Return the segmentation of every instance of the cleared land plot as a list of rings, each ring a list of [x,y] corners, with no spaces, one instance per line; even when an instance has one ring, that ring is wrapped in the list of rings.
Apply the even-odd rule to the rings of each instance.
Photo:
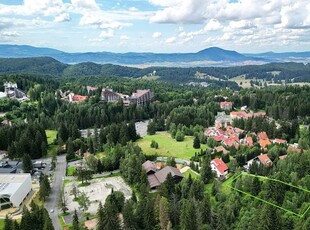
[[[57,137],[57,131],[55,130],[47,130],[45,131],[46,133],[48,145],[48,150],[47,148],[48,153],[48,157],[49,155],[50,157],[57,154],[57,152],[58,146],[53,144],[54,141]]]
[[[271,205],[291,214],[295,215],[299,217],[303,217],[310,209],[310,191],[300,187],[295,186],[279,180],[274,179],[261,176],[258,176],[250,174],[240,174],[228,182],[223,185],[239,192],[252,197],[267,204]],[[281,194],[285,195],[282,204],[276,202],[274,198],[270,198],[276,196],[280,193],[277,191],[268,195],[266,192],[262,192],[257,195],[253,195],[251,191],[244,189],[246,188],[241,189],[237,189],[234,184],[238,179],[242,179],[248,180],[257,177],[262,184],[262,187],[269,183],[270,188],[277,188],[281,190]]]
[[[52,144],[55,139],[56,139],[57,135],[57,131],[55,130],[46,130],[45,133],[46,131],[47,141],[48,141],[48,145]]]
[[[178,142],[174,139],[171,136],[168,132],[161,132],[154,135],[150,135],[143,137],[143,139],[138,140],[137,143],[146,155],[152,155],[156,154],[160,156],[172,157],[189,160],[191,157],[195,155],[195,152],[200,152],[200,149],[194,149],[193,146],[193,141],[194,137],[189,136],[185,136],[185,138],[183,142]],[[159,149],[151,148],[150,145],[153,139],[155,141],[159,144]],[[208,148],[207,145],[202,144],[200,148],[204,150]]]
[[[129,199],[132,194],[132,190],[125,182],[122,178],[118,176],[119,177],[108,177],[104,178],[94,179],[90,181],[90,185],[83,187],[78,187],[79,192],[85,192],[89,198],[91,204],[87,212],[94,214],[98,211],[99,202],[104,203],[108,195],[111,194],[112,187],[114,191],[120,191],[124,193],[125,199]],[[75,182],[70,182],[65,185],[64,190],[67,199],[69,212],[73,213],[75,209],[80,210],[78,202],[73,200],[74,196],[71,191]]]

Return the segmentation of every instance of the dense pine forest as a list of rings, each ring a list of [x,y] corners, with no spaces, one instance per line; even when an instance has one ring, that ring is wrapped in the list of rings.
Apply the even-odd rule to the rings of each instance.
[[[221,79],[225,79],[244,74],[261,74],[277,70],[281,72],[279,78],[286,80],[309,81],[309,65],[297,64],[271,64],[260,66],[255,66],[224,68],[156,68],[156,73],[160,78],[140,78],[151,73],[154,69],[141,69],[89,63],[68,66],[51,60],[40,59],[42,63],[34,59],[21,59],[6,69],[2,66],[1,72],[12,73],[0,75],[0,91],[5,91],[2,82],[16,82],[19,88],[25,92],[30,100],[25,102],[20,102],[14,99],[0,99],[0,112],[5,114],[0,119],[0,150],[7,150],[9,159],[19,159],[25,161],[25,154],[32,159],[52,156],[49,151],[46,130],[56,130],[57,135],[52,144],[56,147],[55,155],[65,154],[68,161],[82,159],[75,152],[88,153],[92,156],[104,152],[105,157],[93,160],[88,169],[75,172],[78,178],[89,180],[93,174],[120,170],[120,174],[133,190],[132,197],[126,200],[120,191],[112,191],[105,201],[101,201],[95,218],[98,220],[97,229],[115,230],[120,229],[222,229],[301,229],[305,230],[310,228],[310,149],[310,86],[271,86],[263,88],[242,89],[233,82],[209,80],[209,87],[200,87],[182,84],[193,79],[197,70]],[[167,132],[177,141],[183,141],[185,136],[195,137],[197,153],[191,157],[190,167],[197,173],[184,178],[177,184],[170,174],[155,192],[151,192],[146,173],[141,166],[146,160],[156,159],[157,155],[145,154],[136,141],[142,138],[136,132],[135,122],[149,120],[147,133]],[[209,162],[219,155],[212,155],[211,150],[220,144],[212,138],[204,136],[205,129],[214,125],[219,111],[229,116],[229,111],[223,111],[219,102],[231,101],[233,105],[232,110],[239,111],[242,106],[253,112],[266,111],[266,116],[243,119],[234,119],[231,125],[247,131],[239,135],[240,139],[248,135],[254,138],[254,146],[227,147],[229,154],[221,158],[229,165],[231,177],[226,180],[216,179]],[[52,229],[49,217],[45,209],[32,204],[30,210],[24,210],[21,224],[7,217],[4,229],[35,229],[31,222],[38,223],[36,229]],[[154,99],[143,107],[133,103],[125,107],[121,101],[110,103],[101,100],[102,88],[110,88],[116,92],[129,95],[139,89],[150,89],[154,94]],[[265,152],[274,163],[269,167],[252,163],[249,172],[254,177],[243,175],[243,167],[249,159],[260,155]],[[285,144],[272,143],[265,148],[260,147],[254,134],[265,131],[270,139],[280,138],[284,140]],[[87,97],[80,103],[71,103],[63,99],[63,92],[70,92]],[[70,228],[76,230],[85,228],[75,214]],[[18,73],[23,62],[35,62],[22,74]],[[82,137],[80,129],[94,130],[94,136]],[[297,143],[301,151],[290,150],[287,145]],[[167,165],[176,166],[175,158],[168,160]],[[209,148],[199,151],[200,144],[206,144]],[[89,93],[86,86],[97,87]],[[48,68],[50,76],[41,75]],[[10,121],[12,125],[4,125],[3,121]],[[11,60],[1,60],[1,63],[7,63]],[[278,158],[287,155],[285,159]],[[287,183],[277,183],[276,180]]]

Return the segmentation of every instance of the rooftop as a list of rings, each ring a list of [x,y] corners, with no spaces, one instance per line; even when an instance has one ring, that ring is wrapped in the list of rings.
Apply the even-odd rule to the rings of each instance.
[[[0,174],[0,195],[5,195],[10,194],[8,195],[14,194],[23,183],[30,177],[31,177],[30,174]]]
[[[215,158],[215,159],[211,161],[211,162],[222,175],[226,170],[228,170],[228,168],[226,164],[220,159],[219,158]]]

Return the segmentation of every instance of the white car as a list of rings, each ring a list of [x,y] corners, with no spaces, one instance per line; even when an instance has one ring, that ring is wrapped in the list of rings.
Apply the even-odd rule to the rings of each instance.
[[[51,208],[50,213],[53,213],[55,211],[52,209]]]

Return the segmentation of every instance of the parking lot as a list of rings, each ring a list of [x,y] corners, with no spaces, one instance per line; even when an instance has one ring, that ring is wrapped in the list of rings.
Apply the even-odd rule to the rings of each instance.
[[[132,193],[131,189],[125,182],[122,178],[117,176],[118,177],[111,177],[94,179],[90,181],[91,183],[90,185],[83,187],[78,187],[79,192],[85,192],[89,198],[91,204],[87,212],[92,213],[96,213],[100,202],[103,204],[108,195],[111,194],[112,187],[114,191],[120,191],[124,193],[125,199],[129,199]],[[80,210],[78,202],[73,201],[74,197],[71,192],[75,182],[71,182],[66,185],[64,189],[66,198],[67,199],[68,209],[69,212],[73,212],[75,209]]]

